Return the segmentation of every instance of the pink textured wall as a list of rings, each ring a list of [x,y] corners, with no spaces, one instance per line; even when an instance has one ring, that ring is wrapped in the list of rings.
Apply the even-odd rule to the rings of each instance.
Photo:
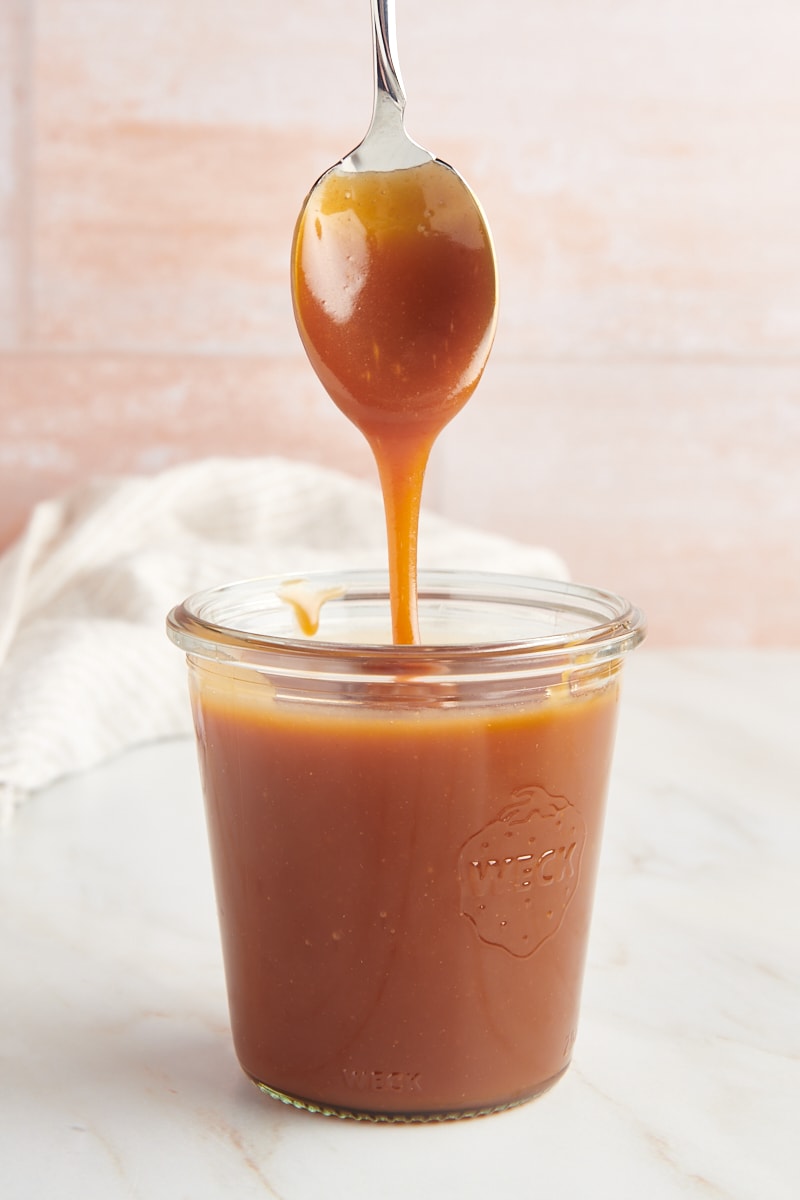
[[[800,41],[800,9],[795,0],[536,0],[490,6],[473,0],[398,0],[398,30],[411,134],[459,168],[479,192],[494,231],[501,271],[502,309],[496,346],[483,385],[436,448],[427,502],[447,515],[526,540],[548,542],[565,555],[576,577],[627,592],[649,611],[653,643],[800,645]],[[210,453],[278,453],[324,462],[372,479],[372,464],[357,435],[324,395],[302,356],[291,313],[286,264],[294,219],[308,185],[363,135],[371,105],[368,0],[0,0],[0,545],[20,527],[32,503],[93,472],[145,471]]]

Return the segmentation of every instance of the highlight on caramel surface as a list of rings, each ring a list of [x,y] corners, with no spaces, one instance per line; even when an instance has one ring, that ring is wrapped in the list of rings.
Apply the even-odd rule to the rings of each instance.
[[[297,223],[292,251],[292,289],[297,325],[310,362],[334,402],[367,438],[377,462],[386,509],[394,639],[401,644],[419,641],[416,617],[416,552],[418,517],[425,469],[434,438],[468,400],[482,375],[496,326],[497,278],[491,238],[482,214],[457,173],[435,160],[420,166],[389,172],[349,172],[334,168],[312,191]]]

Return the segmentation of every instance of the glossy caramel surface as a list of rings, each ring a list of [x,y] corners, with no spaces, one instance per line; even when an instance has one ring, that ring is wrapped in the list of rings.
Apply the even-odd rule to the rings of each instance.
[[[417,521],[425,469],[430,449],[439,432],[467,401],[481,377],[496,325],[497,280],[492,242],[483,217],[459,176],[440,162],[434,161],[421,166],[385,173],[332,171],[312,191],[296,226],[292,255],[292,291],[298,328],[310,362],[332,399],[367,438],[377,462],[386,508],[395,641],[418,641],[415,610]]]

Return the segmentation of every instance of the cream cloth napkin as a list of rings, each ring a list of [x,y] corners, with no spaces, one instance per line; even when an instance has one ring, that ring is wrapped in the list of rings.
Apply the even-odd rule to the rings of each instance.
[[[91,767],[132,745],[191,732],[184,658],[165,638],[166,612],[192,592],[232,580],[266,574],[303,574],[316,569],[385,565],[384,515],[378,489],[331,470],[274,457],[258,459],[210,459],[179,466],[154,476],[97,480],[57,500],[43,502],[34,509],[25,532],[0,559],[0,815],[7,817],[25,796],[62,776]],[[556,554],[471,530],[424,512],[420,532],[420,566],[469,567],[565,578],[566,567]]]

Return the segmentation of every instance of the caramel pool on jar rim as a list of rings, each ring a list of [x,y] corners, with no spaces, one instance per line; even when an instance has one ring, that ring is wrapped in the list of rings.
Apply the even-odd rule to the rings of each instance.
[[[642,615],[618,598],[571,585],[474,575],[422,577],[420,615],[427,643],[441,642],[454,620],[477,644],[408,646],[344,644],[352,627],[374,636],[376,620],[388,625],[386,584],[356,573],[337,580],[346,590],[324,606],[318,640],[300,638],[278,596],[280,581],[235,585],[193,599],[170,614],[170,635],[187,651],[235,1046],[244,1071],[271,1095],[313,1110],[380,1120],[438,1120],[502,1109],[533,1097],[557,1080],[569,1062],[575,1037],[623,658],[643,637]]]

